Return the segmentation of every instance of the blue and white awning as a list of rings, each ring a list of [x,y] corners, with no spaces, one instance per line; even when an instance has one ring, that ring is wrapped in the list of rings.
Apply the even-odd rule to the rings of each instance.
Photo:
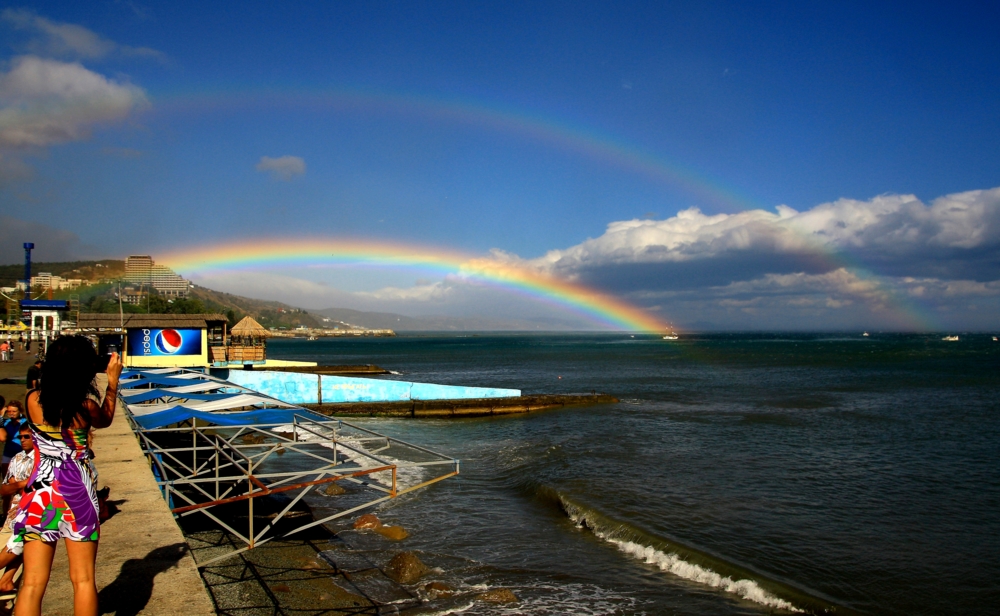
[[[198,419],[210,424],[229,425],[291,423],[296,416],[322,421],[327,417],[222,379],[198,371],[176,368],[147,370],[131,370],[123,372],[121,382],[121,398],[134,421],[143,428],[152,429]]]

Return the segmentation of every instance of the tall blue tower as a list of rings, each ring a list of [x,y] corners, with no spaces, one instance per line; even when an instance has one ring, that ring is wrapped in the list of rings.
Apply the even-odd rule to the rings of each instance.
[[[22,245],[25,251],[25,268],[24,272],[25,290],[26,288],[25,295],[26,298],[30,297],[31,266],[31,251],[35,248],[34,243],[30,242],[27,242]]]

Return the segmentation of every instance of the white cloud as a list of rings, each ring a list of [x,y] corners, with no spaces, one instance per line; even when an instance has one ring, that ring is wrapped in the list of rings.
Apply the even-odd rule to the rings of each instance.
[[[774,212],[751,210],[733,214],[707,215],[693,207],[665,220],[635,219],[610,223],[603,235],[566,249],[550,251],[541,258],[520,262],[558,275],[585,281],[603,279],[598,271],[632,265],[692,264],[698,262],[732,262],[734,279],[754,277],[784,266],[785,271],[828,270],[838,267],[830,255],[847,252],[880,271],[894,275],[961,275],[974,278],[988,276],[1000,260],[1000,188],[951,194],[925,204],[912,195],[884,195],[865,201],[842,199],[800,212],[786,206],[777,206]],[[500,260],[518,260],[515,255],[497,254]],[[642,288],[643,277],[639,275],[635,288]],[[657,284],[646,275],[645,283]]]
[[[8,8],[0,12],[0,24],[5,30],[23,33],[25,39],[20,41],[8,35],[5,40],[22,54],[6,63],[5,70],[0,70],[0,182],[30,177],[32,171],[23,160],[25,155],[52,145],[87,139],[96,126],[119,122],[130,116],[135,110],[148,104],[145,92],[139,87],[106,77],[83,66],[79,61],[128,56],[148,56],[162,59],[161,53],[151,49],[120,45],[82,26],[49,20],[29,10]]]
[[[260,172],[268,172],[274,180],[289,181],[294,177],[303,175],[306,170],[306,165],[303,158],[295,156],[286,155],[274,158],[266,156],[262,156],[255,169]]]
[[[24,177],[29,170],[19,157],[24,151],[88,138],[95,126],[119,122],[125,119],[135,110],[148,104],[142,88],[111,80],[76,63],[69,63],[24,55],[14,60],[9,71],[0,74],[0,177]]]
[[[409,288],[386,287],[370,292],[356,292],[358,297],[379,301],[400,302],[444,302],[455,295],[455,287],[450,284],[439,282],[423,284],[419,283]]]
[[[0,19],[14,29],[26,32],[30,37],[21,50],[36,55],[53,57],[92,60],[101,59],[114,55],[125,56],[143,56],[163,59],[163,53],[146,47],[132,47],[118,44],[80,25],[52,21],[25,9],[8,9],[0,12]]]

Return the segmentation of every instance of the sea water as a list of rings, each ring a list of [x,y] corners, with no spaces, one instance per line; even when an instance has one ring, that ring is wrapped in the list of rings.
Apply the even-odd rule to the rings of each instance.
[[[990,335],[970,334],[948,343],[940,335],[710,334],[665,341],[658,336],[621,334],[518,335],[414,334],[390,338],[269,341],[268,356],[336,364],[376,364],[396,372],[390,378],[460,385],[519,388],[526,394],[607,392],[621,403],[491,418],[447,420],[364,419],[357,422],[462,459],[461,475],[383,505],[378,515],[412,532],[404,544],[435,569],[434,577],[461,589],[511,588],[522,600],[505,608],[464,600],[434,607],[439,613],[582,614],[749,614],[836,609],[837,613],[906,614],[993,614],[1000,603],[1000,346]]]

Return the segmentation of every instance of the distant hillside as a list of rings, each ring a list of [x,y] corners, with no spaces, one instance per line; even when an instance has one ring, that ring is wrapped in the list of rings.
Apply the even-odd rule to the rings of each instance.
[[[121,278],[124,274],[124,261],[118,260],[102,260],[98,261],[48,262],[32,262],[32,275],[36,275],[42,271],[68,279],[81,279],[87,281],[93,281],[112,278]],[[23,263],[14,265],[0,265],[0,286],[14,286],[17,281],[23,279],[24,271]]]
[[[265,327],[284,327],[292,329],[301,325],[313,328],[321,327],[326,324],[306,310],[279,302],[254,299],[212,290],[202,286],[196,286],[191,290],[190,298],[201,302],[207,310],[224,314],[234,313],[230,320],[237,322],[244,316],[250,315]]]
[[[391,329],[398,331],[561,331],[579,329],[579,325],[555,319],[519,319],[465,318],[445,316],[412,317],[393,313],[367,312],[343,308],[332,308],[310,311],[280,302],[255,299],[195,286],[189,298],[168,303],[164,298],[151,297],[150,311],[189,313],[202,311],[226,314],[233,324],[249,314],[264,326],[292,329],[301,325],[308,327]],[[66,278],[80,278],[87,281],[118,279],[124,275],[124,261],[116,260],[67,262],[38,262],[32,264],[32,273],[47,272]],[[82,286],[78,289],[53,293],[56,299],[67,299],[71,293],[80,295],[83,312],[117,312],[119,308],[116,296],[117,282]],[[0,286],[13,286],[23,275],[23,265],[0,265]],[[146,305],[134,306],[125,305],[126,312],[146,312]]]
[[[371,329],[392,329],[396,331],[551,331],[568,331],[580,329],[578,325],[555,319],[518,319],[468,318],[445,316],[411,317],[392,313],[366,312],[340,308],[328,308],[312,311],[316,314],[327,317],[333,320],[351,323]]]

